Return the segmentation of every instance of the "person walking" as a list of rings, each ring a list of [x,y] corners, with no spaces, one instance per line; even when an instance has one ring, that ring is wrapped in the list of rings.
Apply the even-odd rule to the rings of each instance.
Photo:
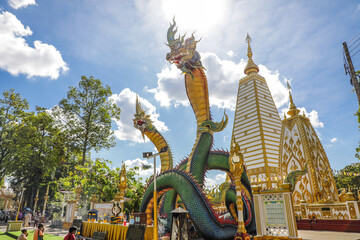
[[[76,236],[75,235],[77,231],[77,227],[76,226],[72,226],[71,228],[70,226],[69,232],[64,238],[64,240],[76,240]]]
[[[19,240],[28,240],[27,235],[28,237],[28,234],[27,229],[23,229],[21,230],[22,234],[16,239]]]
[[[34,240],[43,240],[44,234],[44,226],[43,224],[39,224],[38,227],[38,229],[34,232],[33,239]]]

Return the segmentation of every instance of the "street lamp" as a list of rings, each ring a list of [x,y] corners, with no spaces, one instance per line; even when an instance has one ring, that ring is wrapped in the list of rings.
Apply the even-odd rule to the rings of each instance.
[[[154,191],[153,195],[154,203],[154,236],[154,240],[158,240],[158,235],[157,216],[157,200],[156,181],[156,156],[160,155],[162,153],[167,152],[168,148],[169,147],[164,147],[162,148],[161,148],[160,152],[157,153],[153,155],[153,153],[151,152],[144,152],[143,154],[143,158],[149,159],[153,157],[154,159]]]

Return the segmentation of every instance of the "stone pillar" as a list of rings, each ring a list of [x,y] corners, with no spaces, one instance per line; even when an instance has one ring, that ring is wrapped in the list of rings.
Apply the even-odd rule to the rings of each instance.
[[[360,215],[359,206],[353,193],[349,190],[348,194],[347,192],[346,195],[346,204],[350,219],[353,220],[360,220]]]
[[[261,196],[259,193],[261,189],[261,187],[257,186],[256,187],[252,187],[252,189],[254,205],[255,214],[256,228],[258,236],[263,236],[262,234],[264,231],[264,227],[265,227],[262,223],[261,219],[264,219],[265,217],[264,212],[265,214],[265,210],[263,208],[262,199],[261,201]]]
[[[305,200],[300,200],[300,207],[301,215],[301,219],[308,219],[307,208],[307,204]]]
[[[77,200],[68,200],[66,211],[65,218],[65,222],[63,224],[63,228],[65,229],[69,229],[67,228],[71,227],[73,221],[75,217],[76,206],[77,204]]]
[[[298,238],[297,224],[296,223],[295,215],[292,198],[292,192],[290,189],[291,185],[287,183],[281,185],[281,188],[284,189],[283,196],[284,200],[285,210],[288,228],[289,237],[292,238]]]

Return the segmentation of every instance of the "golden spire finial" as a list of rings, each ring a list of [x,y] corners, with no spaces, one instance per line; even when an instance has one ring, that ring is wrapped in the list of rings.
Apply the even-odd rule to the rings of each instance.
[[[300,110],[298,109],[297,108],[294,103],[293,100],[291,93],[291,88],[288,80],[287,83],[287,88],[289,92],[289,100],[290,98],[289,111],[286,113],[291,117],[299,114]]]
[[[249,35],[250,34],[247,34],[246,41],[248,45],[248,52],[247,54],[248,58],[248,62],[244,70],[244,72],[247,76],[248,75],[253,72],[258,73],[259,71],[259,69],[257,65],[253,62],[252,56],[253,54],[250,45],[250,43],[252,40]]]

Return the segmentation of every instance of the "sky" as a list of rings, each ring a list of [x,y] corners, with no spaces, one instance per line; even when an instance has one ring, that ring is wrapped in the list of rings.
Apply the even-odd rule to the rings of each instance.
[[[111,87],[113,93],[111,97],[122,110],[120,121],[112,123],[117,145],[113,149],[92,153],[92,158],[103,158],[111,160],[115,168],[123,163],[132,168],[148,161],[142,158],[142,152],[155,151],[152,142],[142,140],[140,132],[133,127],[132,120],[135,109],[136,94],[158,129],[168,141],[173,151],[175,164],[189,154],[195,140],[196,128],[195,118],[185,93],[184,78],[176,67],[166,62],[165,57],[169,50],[165,43],[169,22],[175,16],[180,34],[195,32],[196,39],[202,39],[197,45],[208,79],[211,109],[215,121],[221,120],[224,110],[229,116],[229,124],[223,132],[214,134],[216,148],[229,149],[236,99],[238,81],[245,76],[243,72],[247,59],[246,33],[250,34],[254,61],[260,68],[259,74],[265,77],[281,117],[287,109],[289,100],[285,82],[290,81],[294,101],[297,107],[309,117],[320,138],[333,169],[340,169],[349,164],[360,161],[354,157],[356,148],[359,144],[358,120],[354,115],[358,108],[357,99],[343,66],[342,42],[350,42],[360,31],[360,0],[339,1],[286,1],[264,0],[257,1],[215,0],[106,0],[102,1],[88,0],[0,0],[0,92],[13,88],[29,101],[32,111],[37,106],[51,108],[66,96],[69,86],[77,86],[82,75],[93,76]],[[225,179],[225,175],[216,171],[208,175],[207,184],[219,183]],[[353,57],[355,69],[360,70],[360,52]],[[153,170],[147,170],[141,173],[144,177],[149,176]]]

